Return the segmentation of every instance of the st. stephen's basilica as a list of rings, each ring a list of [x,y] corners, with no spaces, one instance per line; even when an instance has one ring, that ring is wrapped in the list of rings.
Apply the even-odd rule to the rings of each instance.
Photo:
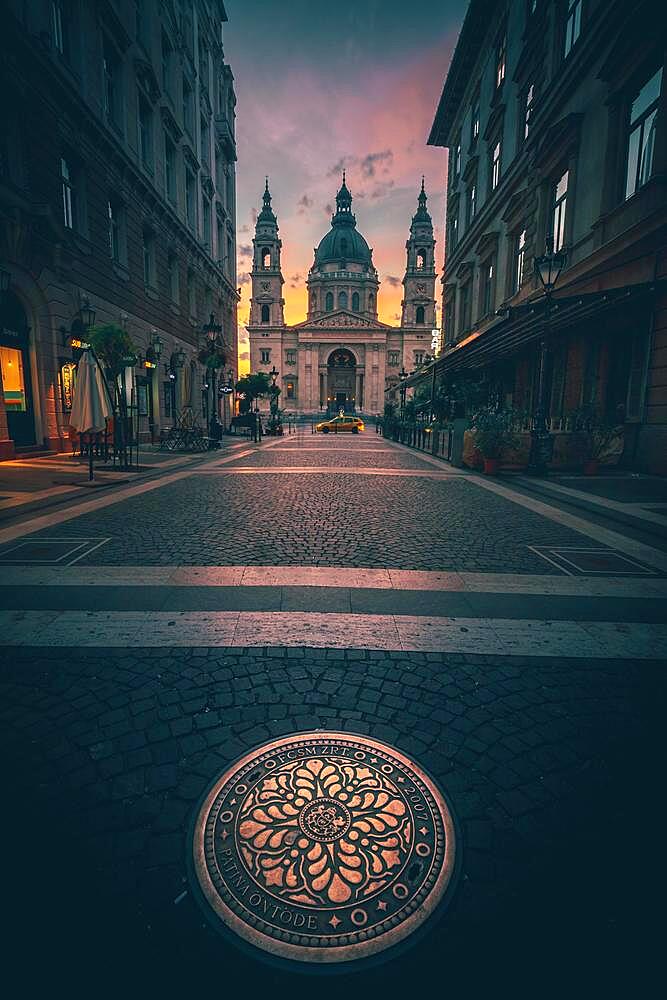
[[[336,211],[329,231],[317,246],[307,280],[308,308],[306,320],[291,326],[285,324],[282,292],[281,241],[267,181],[253,242],[252,292],[248,330],[250,341],[251,372],[278,370],[281,408],[297,413],[339,412],[342,408],[349,412],[382,413],[386,388],[398,381],[400,368],[413,369],[431,349],[432,331],[435,327],[435,242],[423,181],[406,246],[407,256],[400,327],[378,321],[379,280],[368,242],[358,230],[352,208],[352,197],[344,179],[336,197]]]

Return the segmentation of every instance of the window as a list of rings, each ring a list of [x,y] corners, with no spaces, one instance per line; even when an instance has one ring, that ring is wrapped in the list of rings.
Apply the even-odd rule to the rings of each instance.
[[[399,363],[399,351],[388,351],[388,365],[393,367],[397,367]]]
[[[373,313],[374,311],[375,303],[374,294],[370,292],[368,302],[369,312]]]
[[[142,165],[152,171],[152,109],[149,103],[143,95],[139,92],[138,99],[138,118],[139,140],[139,152]]]
[[[197,215],[196,206],[196,179],[194,174],[187,166],[185,169],[185,191],[186,213],[186,219],[188,224],[192,229],[196,228]]]
[[[69,57],[68,32],[69,27],[67,17],[67,12],[65,4],[59,0],[53,0],[51,7],[51,23],[53,44],[55,49],[66,59]]]
[[[340,291],[338,297],[338,305],[339,309],[347,309],[348,301],[348,296],[346,291]]]
[[[506,53],[507,39],[506,32],[503,33],[497,45],[496,58],[496,73],[495,77],[496,89],[500,88],[504,81],[506,72]]]
[[[261,251],[261,266],[265,269],[269,269],[271,266],[271,255],[270,248],[264,246]]]
[[[191,316],[196,316],[196,294],[194,273],[190,268],[187,273],[187,302],[189,314]]]
[[[295,387],[294,382],[287,381],[286,386],[286,395],[287,399],[295,399]]]
[[[123,255],[123,210],[121,204],[114,199],[109,199],[108,204],[108,228],[110,256],[115,263],[122,263]]]
[[[473,100],[471,115],[471,124],[470,143],[471,149],[475,147],[479,138],[480,126],[480,101],[479,88]]]
[[[227,270],[230,277],[235,274],[235,262],[233,238],[228,235],[227,238],[227,253],[226,257],[227,265]]]
[[[167,197],[173,204],[176,204],[177,196],[176,171],[176,146],[165,132],[165,189]]]
[[[224,167],[224,160],[222,152],[217,145],[215,148],[215,175],[216,187],[220,196],[224,197],[225,176]]]
[[[202,238],[204,245],[211,250],[211,237],[212,233],[211,224],[211,200],[206,196],[204,196],[202,202]]]
[[[144,286],[154,286],[155,262],[155,242],[153,234],[151,230],[144,228],[142,235],[142,252],[143,270]]]
[[[564,56],[567,57],[580,35],[581,29],[582,0],[567,0],[567,6],[564,47]]]
[[[262,364],[266,364],[270,363],[271,359],[271,349],[262,349],[260,352],[260,361]]]
[[[0,346],[0,374],[5,406],[8,413],[23,413],[28,411],[28,399],[26,391],[23,356],[23,352],[18,349],[6,346]]]
[[[178,259],[175,253],[168,254],[168,278],[169,294],[172,302],[177,303],[179,300],[179,280]]]
[[[285,364],[290,365],[296,364],[296,350],[287,350],[285,353]]]
[[[495,264],[492,258],[482,265],[480,280],[481,284],[480,291],[480,317],[488,316],[493,313],[495,302]]]
[[[226,206],[227,210],[230,215],[234,215],[234,174],[232,164],[227,168],[226,175],[225,192]]]
[[[418,249],[416,257],[416,269],[421,270],[425,268],[426,258],[427,254],[425,249]]]
[[[455,180],[460,175],[461,169],[461,139],[460,132],[452,150],[453,158],[453,175]]]
[[[456,214],[454,214],[450,217],[449,230],[448,248],[451,252],[456,246],[458,241],[458,218]]]
[[[103,42],[104,111],[108,122],[118,128],[120,124],[120,62],[117,54],[110,41],[106,37]]]
[[[186,131],[192,136],[193,126],[193,92],[189,82],[186,77],[183,77],[182,85],[183,89],[182,104],[182,108],[183,124]]]
[[[325,302],[325,311],[329,312],[333,311],[333,292],[327,292]]]
[[[495,190],[499,184],[501,172],[501,161],[502,145],[500,139],[493,145],[491,159],[491,190]]]
[[[172,97],[172,76],[173,48],[169,39],[163,30],[161,38],[162,76],[162,86],[164,91],[168,96]]]
[[[534,109],[535,89],[533,84],[531,84],[526,91],[524,97],[524,140],[528,139],[531,119]]]
[[[416,325],[423,325],[425,321],[425,310],[423,306],[418,306],[416,309]]]
[[[524,275],[525,257],[526,230],[524,229],[514,237],[513,254],[512,285],[511,291],[513,295],[518,292],[523,282]]]
[[[471,324],[471,282],[467,281],[466,283],[460,286],[459,293],[459,333],[462,334],[470,328]]]
[[[353,292],[352,297],[352,309],[354,312],[358,312],[360,307],[360,300],[358,292]]]
[[[469,227],[474,218],[476,213],[476,184],[473,184],[468,188],[466,202],[466,226]]]
[[[72,173],[67,159],[61,158],[61,177],[63,208],[63,220],[66,228],[71,229],[75,229],[75,195],[72,180]]]
[[[444,322],[445,340],[449,343],[453,343],[455,339],[455,303],[453,298],[450,298],[445,305],[445,313]]]
[[[201,160],[210,173],[210,132],[208,119],[201,115],[200,125],[201,133]]]
[[[652,174],[658,106],[660,98],[663,70],[662,66],[641,88],[634,98],[631,106],[629,127],[625,197],[628,198],[646,184]]]
[[[216,233],[217,261],[220,266],[222,266],[224,262],[224,229],[223,224],[220,218],[217,218],[216,223]]]
[[[416,366],[422,365],[424,361],[424,351],[414,351],[414,362]]]
[[[561,250],[565,243],[566,206],[567,202],[568,176],[568,171],[566,170],[559,179],[554,186],[552,196],[552,205],[551,216],[552,220],[551,231],[551,236],[553,240],[553,249],[556,251]]]
[[[261,307],[261,322],[269,324],[270,320],[270,308],[268,304],[263,304]]]

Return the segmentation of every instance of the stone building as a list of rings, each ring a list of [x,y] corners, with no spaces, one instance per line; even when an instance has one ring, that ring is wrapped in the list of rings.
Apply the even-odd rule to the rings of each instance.
[[[78,344],[86,341],[82,319],[91,307],[98,322],[125,325],[136,346],[137,364],[126,371],[126,382],[142,438],[153,436],[187,403],[198,413],[209,406],[203,386],[203,370],[196,359],[203,323],[214,313],[228,347],[228,366],[237,377],[234,91],[232,73],[224,58],[222,28],[227,16],[222,0],[115,0],[52,0],[26,4],[11,0],[5,6],[0,44],[0,266],[7,288],[0,304],[0,356],[3,385],[0,395],[0,457],[11,457],[15,450],[68,447],[69,406]]]
[[[252,292],[248,329],[250,340],[250,360],[252,372],[278,370],[282,408],[297,413],[337,412],[341,409],[351,412],[382,413],[386,388],[398,382],[401,367],[418,365],[430,347],[435,321],[435,243],[423,182],[406,246],[407,254],[401,324],[398,328],[378,321],[379,279],[368,243],[357,228],[352,208],[352,196],[343,178],[330,228],[315,251],[314,261],[307,278],[308,312],[305,321],[291,326],[285,323],[282,298],[281,241],[267,181],[253,242]]]
[[[583,406],[595,408],[600,419],[624,424],[622,466],[667,473],[667,121],[665,111],[665,36],[654,29],[661,21],[659,4],[646,0],[633,4],[595,0],[471,0],[444,87],[428,142],[448,148],[446,262],[443,280],[444,355],[438,362],[438,377],[446,381],[486,375],[490,397],[535,415],[541,367],[545,373],[543,399],[555,463],[567,463],[571,413]],[[546,328],[545,296],[532,268],[534,256],[543,254],[547,238],[566,253],[566,264],[554,291]]]

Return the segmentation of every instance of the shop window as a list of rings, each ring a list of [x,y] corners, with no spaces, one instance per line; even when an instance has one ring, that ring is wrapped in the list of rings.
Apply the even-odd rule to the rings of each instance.
[[[23,366],[23,356],[21,351],[10,347],[0,346],[0,367],[5,406],[8,414],[27,412],[27,398]]]
[[[261,322],[269,324],[270,320],[270,308],[268,304],[263,304],[261,307]]]
[[[641,188],[650,179],[653,169],[655,138],[662,82],[663,70],[661,66],[639,90],[634,97],[631,105],[627,149],[627,163],[625,197],[628,198]]]
[[[423,325],[425,321],[425,310],[423,306],[418,306],[416,309],[416,325]]]

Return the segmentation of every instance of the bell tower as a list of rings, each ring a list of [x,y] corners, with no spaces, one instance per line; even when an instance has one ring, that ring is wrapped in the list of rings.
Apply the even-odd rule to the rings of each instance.
[[[284,327],[284,300],[282,296],[282,286],[284,281],[281,271],[280,255],[282,244],[279,238],[277,220],[271,206],[271,198],[267,176],[262,209],[258,216],[253,244],[253,266],[251,274],[252,290],[249,327]]]
[[[412,220],[409,239],[406,243],[407,257],[406,271],[403,279],[404,293],[402,308],[401,327],[430,330],[436,327],[435,300],[435,243],[432,220],[426,206],[427,197],[424,187],[424,177],[418,198],[418,209]]]

